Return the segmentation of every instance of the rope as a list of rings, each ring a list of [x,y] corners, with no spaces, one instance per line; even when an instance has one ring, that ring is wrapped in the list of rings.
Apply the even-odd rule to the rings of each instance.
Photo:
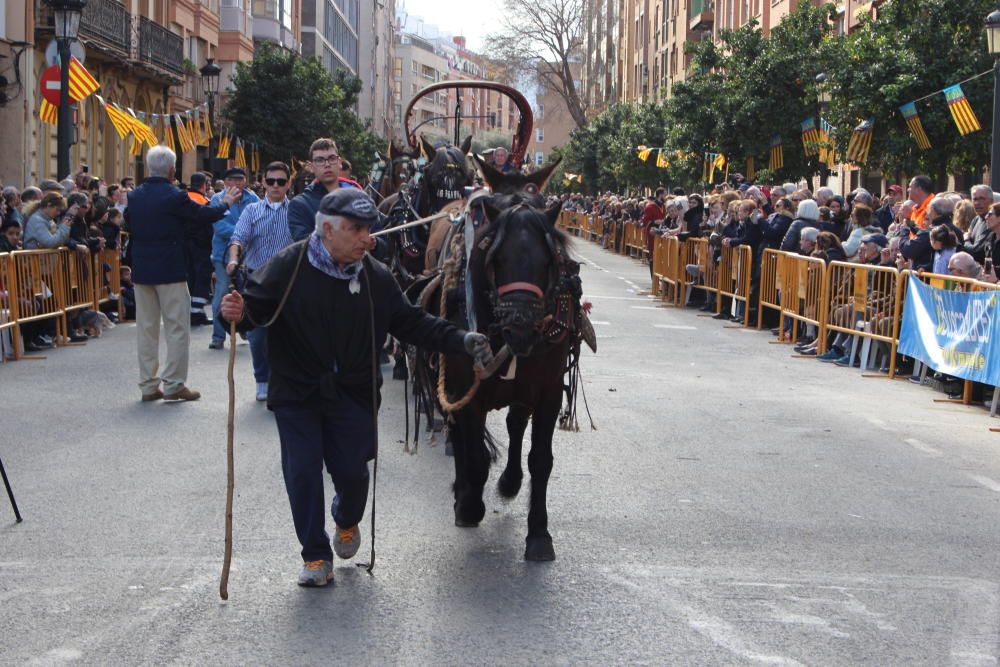
[[[447,296],[449,292],[457,287],[459,273],[461,265],[460,259],[465,256],[464,229],[459,225],[455,229],[451,242],[450,254],[443,266],[444,276],[441,288],[439,317],[447,318],[446,306]],[[448,397],[446,389],[446,353],[440,353],[437,392],[439,402],[443,411],[449,413],[458,411],[467,406],[474,397],[480,386],[483,372],[481,369],[476,369],[472,384],[466,394],[456,402],[451,402]]]
[[[954,85],[961,85],[987,75],[992,73],[995,70],[991,69],[968,78]],[[947,89],[942,89],[911,101],[914,103],[919,102],[942,93]]]

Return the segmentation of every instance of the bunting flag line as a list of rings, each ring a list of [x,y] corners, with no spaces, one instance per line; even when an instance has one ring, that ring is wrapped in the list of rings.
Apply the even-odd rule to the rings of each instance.
[[[158,140],[150,127],[143,122],[131,108],[126,109],[132,118],[131,122],[133,135],[142,142],[148,143],[150,147],[157,145]]]
[[[943,91],[947,100],[949,109],[956,124],[960,132],[963,136],[982,129],[980,124],[960,85],[955,85],[947,88]]]
[[[664,152],[660,150],[657,156],[656,166],[659,168],[669,168],[669,163]]]
[[[752,155],[746,159],[746,172],[745,176],[748,181],[753,181],[756,175],[755,170],[755,159]]]
[[[243,144],[241,139],[237,137],[234,160],[236,165],[237,166],[245,170],[247,166]]]
[[[833,126],[826,120],[820,117],[820,129],[819,133],[820,137],[819,156],[820,161],[830,167],[836,164],[837,160],[835,142],[835,132]]]
[[[124,139],[132,130],[132,117],[128,114],[120,109],[115,103],[105,104],[105,110],[115,129],[120,139]]]
[[[173,130],[168,116],[162,116],[163,130],[163,142],[168,148],[176,153],[175,143],[174,139]]]
[[[714,172],[712,165],[716,155],[706,152],[703,158],[703,169],[702,182],[706,183],[710,183]]]
[[[638,152],[638,158],[645,162],[647,161],[651,155],[653,149],[649,148],[641,148]]]
[[[39,119],[43,122],[52,125],[58,125],[58,106],[53,105],[43,98],[39,110]]]
[[[222,159],[229,159],[230,147],[231,138],[228,133],[221,136],[216,157]]]
[[[915,141],[920,149],[925,150],[931,148],[931,144],[920,119],[915,103],[911,102],[900,107],[900,111],[903,116],[910,131]]]
[[[71,56],[69,66],[69,83],[68,87],[70,100],[73,102],[78,102],[82,100],[99,89],[100,85],[79,60]]]
[[[130,147],[130,155],[137,157],[141,156],[143,151],[143,141],[137,135],[133,134]]]
[[[819,148],[820,136],[816,126],[815,118],[811,117],[800,123],[804,151],[806,156],[819,155]]]
[[[728,161],[725,155],[721,154],[717,154],[714,159],[712,167],[713,173],[716,169],[725,172],[725,180],[728,180],[728,167],[729,169]]]
[[[254,174],[258,173],[261,169],[260,154],[259,150],[256,144],[254,144],[251,160],[251,169]]]
[[[863,122],[853,130],[847,150],[846,159],[851,162],[857,164],[863,164],[867,161],[872,142],[873,130],[875,119],[872,117]]]
[[[770,152],[769,169],[773,172],[783,168],[783,150],[782,141],[780,135],[776,134],[772,136]]]
[[[191,138],[180,114],[175,114],[173,118],[177,133],[179,146],[182,153],[188,152],[194,148]]]

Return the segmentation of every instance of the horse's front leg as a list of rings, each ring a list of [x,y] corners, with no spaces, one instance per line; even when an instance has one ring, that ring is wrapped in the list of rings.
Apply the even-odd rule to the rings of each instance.
[[[522,483],[523,475],[521,464],[521,458],[523,438],[531,412],[530,407],[520,403],[512,403],[509,408],[506,420],[508,436],[508,454],[506,466],[497,483],[498,491],[504,498],[514,498],[518,493]]]
[[[551,536],[548,531],[548,518],[546,506],[547,485],[553,465],[552,440],[562,398],[561,389],[555,388],[544,394],[539,405],[535,409],[532,421],[531,448],[528,457],[528,468],[531,478],[531,493],[528,517],[528,533],[526,539],[525,559],[531,561],[550,561],[556,559]]]
[[[449,431],[452,439],[456,469],[455,494],[455,525],[461,527],[477,527],[485,515],[485,504],[483,500],[483,492],[488,476],[491,459],[485,443],[484,435],[486,414],[468,406],[456,413],[453,427]]]

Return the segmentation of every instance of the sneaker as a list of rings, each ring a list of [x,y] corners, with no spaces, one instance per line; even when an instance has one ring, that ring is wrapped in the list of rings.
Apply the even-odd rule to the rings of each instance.
[[[843,367],[847,367],[851,366],[851,359],[849,355],[844,355],[834,361],[835,365]]]
[[[321,587],[326,585],[333,580],[333,567],[331,561],[323,560],[305,562],[297,582],[299,586],[308,587]]]
[[[809,347],[799,351],[799,354],[803,356],[817,356],[817,348],[813,347]]]
[[[209,349],[218,350],[224,349],[224,340],[217,340],[213,339],[209,345]]]
[[[200,393],[182,385],[177,391],[163,396],[164,400],[173,401],[196,401],[201,397]]]
[[[264,382],[257,382],[256,385],[256,401],[266,401],[268,394],[268,383]]]
[[[336,529],[334,541],[334,550],[337,556],[343,559],[348,559],[353,557],[359,549],[361,538],[359,526],[357,525],[351,528],[344,529],[339,526]]]
[[[836,349],[832,349],[824,354],[816,356],[817,360],[827,362],[834,362],[842,357],[842,352]]]
[[[54,344],[53,338],[47,335],[38,335],[36,340],[41,342],[43,344],[52,347]]]

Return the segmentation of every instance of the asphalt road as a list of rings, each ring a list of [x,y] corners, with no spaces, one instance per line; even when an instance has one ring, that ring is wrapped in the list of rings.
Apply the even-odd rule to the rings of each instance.
[[[373,664],[989,665],[997,663],[1000,613],[1000,440],[984,411],[933,403],[930,390],[792,357],[766,333],[725,327],[690,311],[664,308],[640,292],[648,283],[646,267],[580,242],[585,284],[599,338],[600,354],[584,356],[582,373],[597,431],[557,432],[548,507],[558,560],[543,564],[523,562],[527,493],[506,504],[489,491],[487,518],[478,529],[455,528],[451,504],[452,461],[424,439],[417,456],[403,453],[402,383],[386,381],[378,489],[378,564],[373,577],[350,562],[337,562],[335,586],[317,590],[297,588],[298,551],[280,473],[276,431],[270,414],[254,400],[248,347],[239,350],[235,556],[228,603],[219,600],[225,481],[225,353],[207,350],[208,329],[193,335],[190,384],[205,395],[194,404],[140,404],[132,329],[124,325],[85,346],[55,351],[45,360],[0,365],[1,453],[26,521],[18,525],[0,495],[0,664]]]

